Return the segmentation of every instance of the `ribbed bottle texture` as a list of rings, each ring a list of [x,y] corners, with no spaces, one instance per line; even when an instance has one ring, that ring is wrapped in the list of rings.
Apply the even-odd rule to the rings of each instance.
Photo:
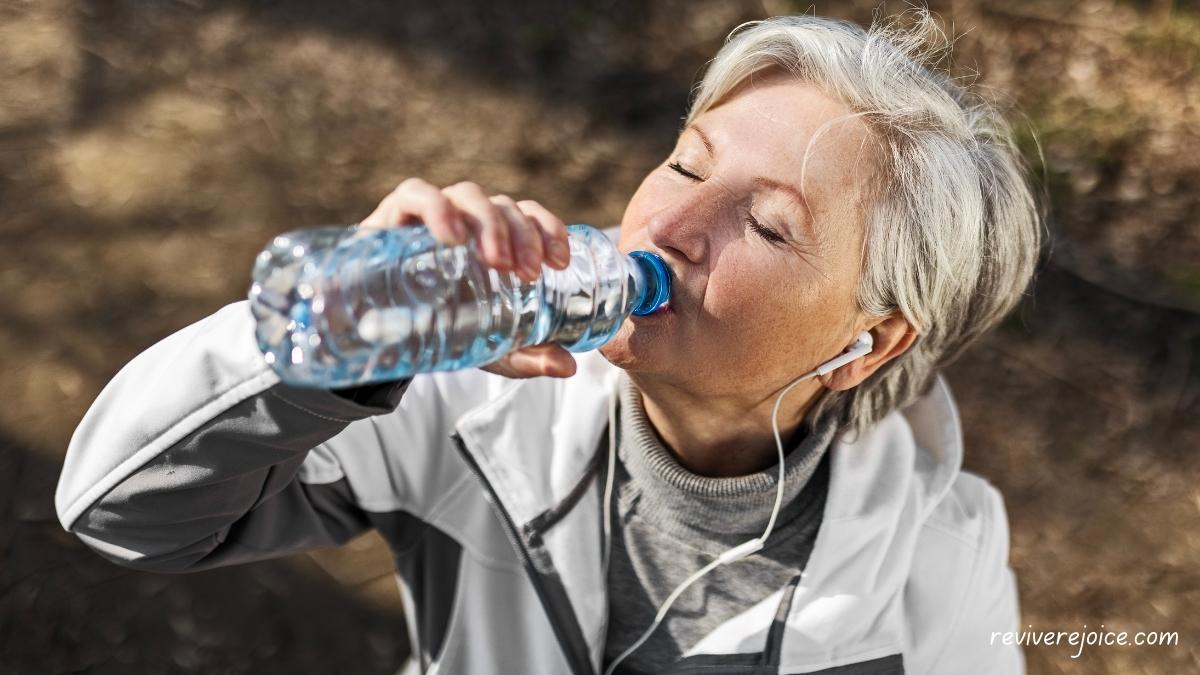
[[[499,359],[512,350],[553,341],[574,352],[596,349],[613,338],[629,314],[650,314],[670,298],[670,272],[659,256],[640,250],[624,256],[602,232],[585,224],[568,226],[571,263],[561,272],[544,265],[537,281],[525,283],[517,275],[485,267],[479,260],[475,240],[461,246],[444,246],[423,225],[381,229],[336,226],[297,230],[275,237],[256,259],[249,299],[257,324],[257,341],[266,359],[286,383],[301,386],[335,388],[406,377],[417,373],[477,367]]]

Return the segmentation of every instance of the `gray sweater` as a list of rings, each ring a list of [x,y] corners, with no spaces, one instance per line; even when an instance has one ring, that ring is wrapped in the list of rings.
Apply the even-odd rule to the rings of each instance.
[[[652,622],[659,606],[680,582],[727,549],[762,534],[775,499],[778,464],[755,474],[729,478],[705,478],[684,468],[664,446],[646,417],[639,391],[622,372],[618,416],[618,461],[614,478],[613,541],[608,579],[610,616],[605,651],[605,666],[633,643]],[[715,569],[684,591],[650,639],[621,663],[617,673],[660,673],[714,628],[776,592],[802,571],[810,555],[822,515],[828,486],[827,449],[834,433],[832,424],[815,430],[803,426],[785,447],[785,485],[783,505],[775,528],[763,549],[752,556]]]

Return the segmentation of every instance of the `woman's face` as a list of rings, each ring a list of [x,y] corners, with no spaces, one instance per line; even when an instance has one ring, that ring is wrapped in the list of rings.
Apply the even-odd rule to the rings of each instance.
[[[632,317],[600,352],[613,364],[635,373],[698,388],[710,395],[768,395],[849,346],[863,323],[855,302],[864,232],[863,188],[872,178],[875,164],[865,127],[849,110],[813,87],[778,76],[758,77],[703,114],[680,136],[671,155],[645,178],[629,203],[622,221],[619,248],[624,252],[640,249],[656,252],[666,260],[674,276],[669,308],[647,317]],[[814,142],[801,184],[801,170],[810,138],[829,123]]]

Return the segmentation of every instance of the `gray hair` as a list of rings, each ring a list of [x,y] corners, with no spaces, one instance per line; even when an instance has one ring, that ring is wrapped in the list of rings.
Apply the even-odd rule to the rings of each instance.
[[[939,370],[1013,309],[1033,276],[1041,240],[1041,215],[1011,129],[995,107],[928,64],[948,48],[946,37],[928,11],[916,8],[902,18],[912,18],[911,28],[900,28],[900,21],[877,22],[869,30],[848,22],[812,16],[787,16],[746,23],[733,30],[696,87],[685,125],[719,103],[749,77],[781,70],[839,100],[867,125],[877,146],[881,172],[866,201],[866,229],[857,304],[868,316],[883,317],[899,311],[919,332],[912,346],[851,391],[827,391],[813,408],[810,421],[833,415],[842,430],[860,430],[894,409],[905,406],[927,391]]]

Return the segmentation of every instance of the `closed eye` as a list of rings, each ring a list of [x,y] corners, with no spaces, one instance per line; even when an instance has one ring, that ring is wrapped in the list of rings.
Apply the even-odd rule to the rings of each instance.
[[[752,214],[747,214],[745,222],[748,227],[758,235],[767,241],[775,244],[786,243],[786,240],[776,232],[766,227],[762,226]],[[666,165],[675,172],[692,180],[702,180],[699,176],[689,171],[677,162],[671,162]]]
[[[766,227],[762,226],[752,214],[747,214],[745,222],[749,228],[762,238],[774,244],[786,243],[786,240],[780,235],[774,231]]]
[[[667,166],[681,175],[693,180],[701,180],[700,177],[684,168],[677,162],[670,162]]]

